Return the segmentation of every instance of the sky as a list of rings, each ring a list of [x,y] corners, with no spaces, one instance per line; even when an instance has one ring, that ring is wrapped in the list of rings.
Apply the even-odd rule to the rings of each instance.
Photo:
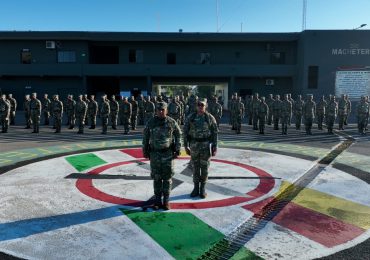
[[[98,31],[121,32],[177,32],[181,29],[186,32],[302,32],[303,0],[53,0],[0,0],[0,31]],[[329,29],[340,29],[351,30],[363,24],[369,24],[361,29],[370,29],[370,0],[307,0],[306,23],[306,30]]]

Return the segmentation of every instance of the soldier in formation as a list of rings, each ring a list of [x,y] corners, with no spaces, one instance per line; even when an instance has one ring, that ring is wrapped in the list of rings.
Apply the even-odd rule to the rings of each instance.
[[[31,117],[30,103],[31,99],[30,100],[30,95],[26,94],[25,97],[23,105],[24,110],[24,114],[26,125],[25,129],[30,129],[31,127],[32,122]]]
[[[96,119],[98,112],[98,104],[95,99],[95,97],[94,95],[90,95],[90,98],[88,104],[88,112],[87,112],[90,124],[91,124],[89,129],[95,129],[96,127]]]
[[[296,130],[300,130],[301,128],[302,117],[304,102],[301,95],[298,95],[297,99],[298,100],[294,102],[293,107],[293,111],[295,118],[295,120]]]
[[[146,102],[143,95],[140,95],[138,98],[137,103],[138,101],[138,125],[144,125],[145,111],[145,102]]]
[[[348,112],[346,116],[344,121],[344,125],[347,125],[348,123],[348,117],[349,117],[351,112],[352,104],[350,100],[348,95],[345,95],[345,98],[347,102],[347,106]]]
[[[0,102],[0,122],[2,130],[2,133],[7,133],[9,125],[9,119],[11,108],[11,104],[6,99],[6,95],[1,95]]]
[[[258,113],[259,117],[259,134],[265,134],[264,129],[265,131],[265,126],[267,118],[269,114],[269,107],[265,100],[265,97],[261,97],[261,101],[260,106]]]
[[[193,171],[193,176],[194,188],[190,195],[192,197],[200,196],[200,198],[206,198],[207,194],[205,188],[208,178],[208,171],[210,164],[210,160],[211,156],[215,156],[217,151],[218,133],[218,127],[215,118],[210,113],[206,112],[206,108],[207,100],[199,100],[197,104],[197,111],[189,115],[185,121],[184,130],[184,145],[186,153],[191,156],[191,163]]]
[[[211,102],[209,102],[208,111],[211,115],[213,115],[216,120],[216,121],[218,128],[222,117],[222,108],[221,104],[218,103],[217,98],[216,96],[213,96]]]
[[[338,104],[336,101],[335,96],[331,96],[331,98],[327,106],[326,110],[327,126],[328,132],[329,134],[333,134],[333,129],[334,125],[338,112]]]
[[[128,134],[130,130],[130,127],[132,115],[132,103],[128,102],[128,98],[126,97],[122,97],[123,102],[122,102],[121,106],[122,114],[121,113],[122,118],[121,121],[123,122],[124,130],[124,134]]]
[[[304,103],[302,111],[304,122],[306,133],[308,135],[312,135],[312,127],[315,116],[317,114],[316,109],[316,104],[313,100],[313,95],[308,95],[307,97],[307,101]]]
[[[253,130],[258,130],[258,116],[261,100],[259,98],[259,94],[257,93],[255,93],[254,96],[252,103],[253,121]]]
[[[338,103],[338,118],[339,130],[344,130],[344,124],[348,115],[348,103],[346,99],[344,94],[342,94],[340,99]]]
[[[369,119],[370,111],[370,106],[368,102],[367,101],[365,96],[361,96],[361,100],[357,107],[357,112],[358,126],[358,130],[361,135],[365,135],[366,133],[366,127]]]
[[[150,96],[149,97],[148,95],[147,100],[145,103],[145,108],[144,106],[145,112],[145,118],[144,120],[145,126],[149,120],[153,117],[154,117],[155,109],[155,105]]]
[[[68,119],[68,120],[67,124],[69,124],[69,129],[74,129],[75,123],[75,107],[76,103],[74,99],[73,100],[73,95],[68,95],[66,106],[66,111]]]
[[[275,100],[272,105],[273,120],[274,124],[274,130],[279,130],[279,120],[281,116],[281,107],[282,101],[280,99],[280,95],[276,95]]]
[[[41,113],[42,106],[40,101],[41,100],[37,99],[37,93],[32,93],[31,95],[30,108],[31,114],[31,118],[33,125],[33,132],[31,133],[39,133],[39,128]]]
[[[131,98],[130,102],[132,106],[131,123],[131,128],[132,130],[136,130],[137,124],[137,118],[139,110],[138,103],[135,99],[134,96],[131,96]]]
[[[102,125],[102,134],[107,134],[108,123],[109,119],[110,111],[110,104],[108,98],[107,100],[107,95],[102,95],[102,102],[100,108],[99,115],[101,119]]]
[[[44,98],[42,100],[42,111],[44,118],[44,125],[49,125],[50,112],[51,108],[51,102],[49,98],[48,99],[48,94],[44,94]]]
[[[283,135],[287,135],[287,130],[290,120],[292,113],[292,104],[289,98],[288,94],[286,94],[285,96],[284,94],[284,99],[282,103],[281,104],[281,114],[280,112],[281,117],[282,133]]]
[[[115,96],[116,95],[112,95],[110,102],[110,115],[111,119],[112,129],[116,130],[117,129],[117,125],[119,110],[119,103],[116,101]]]
[[[8,102],[9,102],[11,106],[10,111],[9,122],[10,120],[10,125],[15,125],[15,119],[17,107],[17,102],[15,98],[14,98],[12,94],[8,94]]]
[[[318,103],[317,106],[316,113],[318,128],[319,130],[323,130],[323,123],[326,119],[326,111],[327,103],[325,99],[325,96],[322,96],[322,97]]]
[[[89,106],[90,101],[87,94],[84,94],[82,99],[86,104],[88,108]],[[88,126],[89,124],[89,115],[87,111],[85,118],[85,125]]]
[[[53,101],[51,104],[51,110],[53,118],[53,121],[55,125],[55,133],[60,133],[61,131],[62,120],[63,112],[63,105],[62,101],[59,100],[59,95],[54,95],[53,97]]]
[[[144,157],[150,159],[151,173],[151,177],[153,180],[154,194],[155,198],[154,205],[154,209],[162,208],[166,210],[170,209],[169,199],[172,186],[172,178],[174,174],[174,164],[173,160],[180,155],[181,141],[181,131],[176,121],[167,115],[167,104],[164,102],[158,102],[156,105],[156,115],[148,121],[145,127],[143,135],[143,143],[142,148]]]
[[[171,101],[168,105],[168,115],[173,119],[179,124],[180,124],[181,109],[181,105],[176,101],[175,97],[173,97],[172,96]]]
[[[243,118],[244,118],[245,110],[243,102],[241,101],[241,97],[239,96],[236,101],[233,107],[234,121],[235,129],[237,134],[240,134],[241,132],[241,126]]]
[[[77,120],[78,130],[77,134],[83,134],[84,132],[85,121],[87,110],[87,105],[85,101],[83,101],[83,95],[79,95],[75,107],[75,115]]]
[[[268,99],[267,97],[266,103],[268,106],[269,111],[267,119],[267,123],[268,125],[272,125],[273,120],[272,105],[274,102],[275,101],[273,97],[273,94],[269,94]]]

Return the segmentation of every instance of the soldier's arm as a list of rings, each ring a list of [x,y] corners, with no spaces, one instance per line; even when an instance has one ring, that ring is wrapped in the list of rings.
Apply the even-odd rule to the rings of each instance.
[[[149,121],[148,123],[144,129],[143,134],[142,149],[143,155],[145,158],[149,158],[150,156],[150,144],[149,142],[150,138],[150,134]]]
[[[210,116],[210,127],[211,133],[210,142],[211,146],[212,156],[215,156],[217,151],[218,135],[218,129],[216,121],[214,117],[212,116]]]
[[[181,130],[178,124],[176,123],[178,122],[174,122],[174,129],[175,145],[175,150],[176,156],[179,156],[180,155],[181,143]]]

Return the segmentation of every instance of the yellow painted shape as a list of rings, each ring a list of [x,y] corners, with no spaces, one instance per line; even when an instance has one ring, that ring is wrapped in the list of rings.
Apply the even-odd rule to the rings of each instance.
[[[309,188],[305,188],[291,201],[296,204],[315,211],[323,214],[364,229],[370,229],[370,207],[354,202],[331,195],[318,191]],[[289,197],[289,193],[294,189],[300,187],[296,187],[290,183],[284,181],[275,196],[284,200],[284,196]]]

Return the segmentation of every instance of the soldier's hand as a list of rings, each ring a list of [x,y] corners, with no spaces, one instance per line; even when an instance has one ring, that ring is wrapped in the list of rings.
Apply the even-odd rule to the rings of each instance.
[[[191,152],[189,147],[185,147],[186,154],[189,155],[190,155],[190,151]]]

